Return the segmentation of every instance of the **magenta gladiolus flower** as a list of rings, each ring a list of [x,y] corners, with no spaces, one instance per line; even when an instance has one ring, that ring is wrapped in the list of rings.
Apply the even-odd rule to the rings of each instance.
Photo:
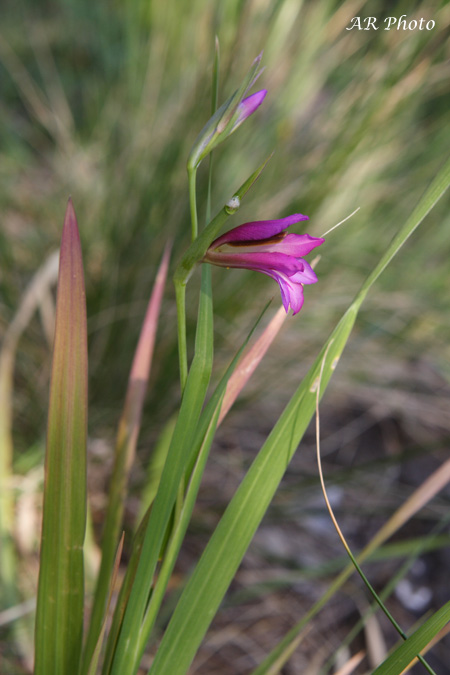
[[[288,233],[285,229],[297,222],[309,219],[306,215],[294,214],[281,219],[246,223],[235,228],[213,241],[204,257],[205,262],[229,268],[245,268],[261,272],[275,279],[280,287],[282,300],[286,313],[291,306],[294,315],[299,312],[303,304],[303,285],[317,282],[317,277],[311,266],[303,257],[324,242],[323,238],[313,237],[307,234]]]

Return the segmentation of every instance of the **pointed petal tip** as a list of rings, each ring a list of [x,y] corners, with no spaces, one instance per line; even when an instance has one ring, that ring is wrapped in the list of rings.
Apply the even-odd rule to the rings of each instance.
[[[263,89],[257,92],[257,94],[259,94],[261,98],[261,103],[264,100],[268,92],[268,90],[267,89]]]

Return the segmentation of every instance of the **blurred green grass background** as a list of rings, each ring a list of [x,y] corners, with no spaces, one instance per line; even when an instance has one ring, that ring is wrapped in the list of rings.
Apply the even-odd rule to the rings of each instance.
[[[219,36],[221,51],[220,101],[225,100],[238,85],[255,56],[264,49],[262,84],[270,92],[263,106],[231,139],[214,153],[213,214],[274,148],[276,153],[231,224],[303,212],[311,217],[306,230],[317,237],[359,206],[361,211],[327,239],[318,268],[319,284],[308,288],[301,316],[289,320],[277,348],[248,390],[265,416],[248,414],[258,438],[274,420],[324,339],[448,154],[449,52],[450,5],[446,2],[267,0],[116,2],[3,0],[0,37],[0,337],[14,317],[30,279],[47,256],[58,247],[67,196],[72,195],[80,227],[86,276],[90,364],[90,437],[109,443],[114,436],[130,364],[158,261],[168,237],[175,237],[174,262],[190,240],[185,162],[191,146],[209,114],[214,35]],[[343,411],[336,431],[332,412],[329,430],[345,440],[346,425],[376,409],[402,423],[418,445],[437,447],[449,434],[449,325],[448,262],[450,251],[448,199],[442,200],[381,278],[363,309],[355,333],[330,393],[330,409]],[[34,317],[19,343],[14,382],[14,459],[17,471],[25,473],[42,459],[51,353],[39,316]],[[218,362],[225,363],[268,298],[279,296],[273,281],[251,272],[214,270]],[[145,466],[152,444],[178,399],[174,290],[168,287],[143,426],[141,464]],[[384,17],[405,15],[437,22],[431,31],[382,30]],[[346,30],[353,16],[377,16],[379,31]],[[200,223],[204,217],[207,172],[203,165],[199,173]],[[193,328],[196,312],[195,291],[188,291],[188,325]],[[143,483],[142,470],[137,466],[135,483]],[[97,443],[98,458],[106,458]]]

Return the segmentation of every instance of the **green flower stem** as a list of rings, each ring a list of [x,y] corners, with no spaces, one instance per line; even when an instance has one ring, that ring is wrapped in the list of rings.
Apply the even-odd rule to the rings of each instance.
[[[246,181],[242,184],[233,197],[209,223],[206,227],[190,246],[183,257],[175,272],[174,278],[175,284],[180,283],[186,284],[192,273],[196,265],[201,261],[212,242],[218,235],[226,220],[238,210],[241,200],[262,172],[272,155],[270,155]]]
[[[186,282],[180,281],[174,278],[176,298],[177,316],[178,339],[179,361],[180,379],[181,391],[184,392],[188,374],[187,359],[186,332],[186,319],[185,304]]]
[[[191,237],[193,243],[198,235],[198,221],[196,201],[196,180],[197,166],[192,168],[188,168],[189,196],[190,205],[191,225]]]
[[[242,198],[261,174],[272,155],[272,153],[240,187],[233,197],[209,223],[198,237],[198,228],[195,187],[196,168],[188,169],[192,230],[193,238],[195,230],[196,237],[192,242],[175,271],[174,280],[176,295],[180,373],[181,389],[184,390],[187,376],[186,320],[185,313],[185,291],[186,285],[196,265],[200,263],[212,241],[217,237],[226,220],[238,210]]]
[[[188,371],[186,337],[186,319],[185,302],[186,284],[187,280],[179,280],[175,277],[174,281],[175,285],[177,313],[178,340],[179,362],[181,391],[183,394],[186,383]],[[196,201],[196,177],[197,167],[188,168],[189,196],[191,220],[191,237],[193,244],[196,240],[198,235],[198,221]]]

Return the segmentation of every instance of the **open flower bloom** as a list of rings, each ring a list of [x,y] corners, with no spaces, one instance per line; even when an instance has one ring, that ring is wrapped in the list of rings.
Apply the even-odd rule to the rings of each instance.
[[[291,307],[294,315],[299,312],[303,304],[303,285],[315,283],[318,279],[311,266],[303,257],[323,243],[325,239],[313,237],[307,234],[288,233],[285,229],[295,223],[309,218],[303,214],[294,214],[281,219],[246,223],[235,228],[213,241],[203,259],[206,262],[228,268],[245,268],[261,272],[275,279],[280,287],[283,305],[286,311]]]

